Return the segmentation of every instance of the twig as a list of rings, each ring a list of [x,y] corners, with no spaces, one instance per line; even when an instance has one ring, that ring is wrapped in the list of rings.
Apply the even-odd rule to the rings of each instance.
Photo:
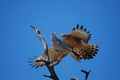
[[[49,78],[52,78],[54,80],[59,80],[59,79],[56,74],[54,70],[54,67],[50,66],[50,64],[48,64],[47,67],[50,73],[51,73],[51,77]]]
[[[91,71],[88,71],[88,72],[84,70],[81,70],[81,73],[82,71],[85,75],[85,79],[83,80],[87,80],[89,75]]]

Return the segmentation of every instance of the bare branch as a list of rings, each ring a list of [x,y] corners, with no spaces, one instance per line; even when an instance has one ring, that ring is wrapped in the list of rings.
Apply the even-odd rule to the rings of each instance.
[[[76,78],[71,78],[71,80],[79,80]]]
[[[41,37],[40,30],[36,28],[33,26],[31,26],[35,31],[38,37],[42,43],[44,48],[44,53],[47,54],[48,58],[48,61],[40,60],[40,62],[43,61],[41,62],[45,62],[45,64],[49,71],[51,75],[50,76],[44,75],[45,77],[52,78],[54,80],[59,80],[59,79],[56,74],[54,70],[54,66],[57,64],[55,64],[51,66],[49,57],[48,52],[48,47],[46,42],[42,36]],[[39,60],[38,61],[39,63]]]
[[[44,75],[43,76],[45,77],[52,78],[52,76]]]
[[[83,80],[87,80],[89,75],[91,71],[88,71],[88,72],[84,70],[81,70],[81,73],[82,71],[85,75],[85,79]]]

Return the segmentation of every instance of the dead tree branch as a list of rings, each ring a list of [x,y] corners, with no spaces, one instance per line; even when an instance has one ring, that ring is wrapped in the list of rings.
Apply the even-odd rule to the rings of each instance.
[[[59,79],[55,72],[54,67],[56,64],[51,65],[50,62],[49,56],[48,53],[48,47],[46,42],[42,36],[41,37],[40,30],[36,28],[33,26],[31,26],[35,31],[38,37],[42,43],[44,48],[44,55],[45,53],[48,57],[48,61],[42,61],[46,63],[45,64],[51,75],[50,76],[46,75],[42,75],[49,78],[50,78],[54,80],[59,80]]]
[[[88,77],[91,71],[88,71],[88,72],[84,70],[81,70],[81,73],[82,71],[85,75],[85,76],[84,80],[88,80]]]

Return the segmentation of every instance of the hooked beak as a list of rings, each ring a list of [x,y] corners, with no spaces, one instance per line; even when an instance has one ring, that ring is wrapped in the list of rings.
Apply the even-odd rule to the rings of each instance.
[[[31,29],[32,27],[36,32],[36,28],[35,27],[31,25]]]
[[[31,25],[31,29],[32,28],[35,30],[36,34],[40,34],[40,30],[35,27]]]

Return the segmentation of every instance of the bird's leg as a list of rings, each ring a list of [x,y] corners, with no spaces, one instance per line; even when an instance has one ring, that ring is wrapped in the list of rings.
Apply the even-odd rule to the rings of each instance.
[[[57,63],[59,63],[65,55],[60,53],[57,60]]]
[[[56,50],[58,54],[58,58],[56,62],[59,63],[65,55],[64,52],[65,51],[60,51]]]

